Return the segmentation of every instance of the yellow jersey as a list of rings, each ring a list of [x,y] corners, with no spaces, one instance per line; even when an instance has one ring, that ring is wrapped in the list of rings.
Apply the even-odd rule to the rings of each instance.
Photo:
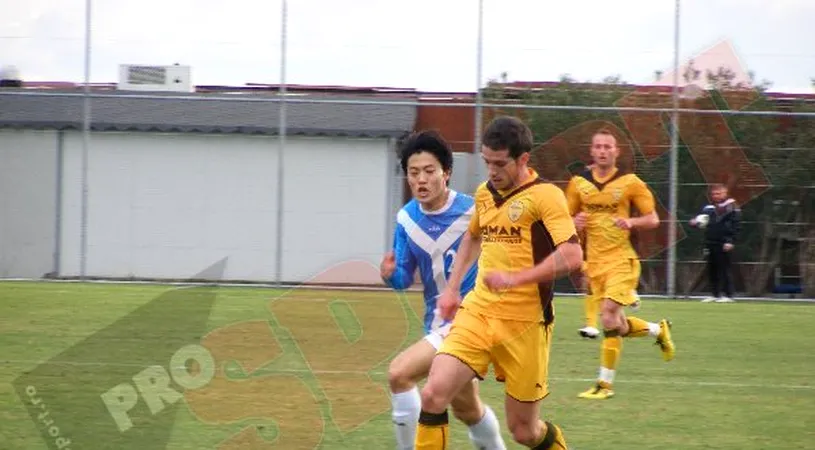
[[[625,173],[616,169],[604,179],[598,178],[593,170],[587,170],[571,178],[566,188],[566,195],[571,216],[583,211],[588,215],[585,230],[585,259],[589,265],[610,263],[630,259],[638,258],[630,239],[630,230],[623,230],[614,224],[614,218],[631,218],[634,207],[640,215],[647,215],[655,210],[655,199],[647,185],[634,173]]]
[[[466,308],[489,317],[522,321],[543,321],[550,324],[555,317],[552,303],[554,282],[526,285],[499,292],[490,291],[483,282],[483,275],[495,271],[515,272],[533,267],[555,251],[556,246],[567,241],[577,242],[576,230],[563,191],[558,187],[541,179],[535,171],[530,169],[528,181],[510,192],[500,192],[488,182],[480,185],[474,196],[476,210],[469,224],[469,233],[481,239],[481,253],[478,260],[478,275],[474,289],[465,297],[463,304]]]

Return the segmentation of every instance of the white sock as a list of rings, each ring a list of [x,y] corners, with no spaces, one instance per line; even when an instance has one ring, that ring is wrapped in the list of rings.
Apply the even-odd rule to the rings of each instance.
[[[661,331],[661,326],[657,323],[650,323],[649,321],[648,325],[649,331],[649,336],[654,337],[658,337]]]
[[[613,385],[614,377],[617,371],[603,367],[601,367],[599,372],[598,379],[610,385]]]
[[[501,435],[499,422],[493,410],[488,405],[484,405],[485,413],[481,420],[477,423],[469,427],[469,436],[476,449],[481,450],[505,450],[506,448]]]
[[[392,394],[392,418],[397,444],[398,450],[413,450],[415,443],[415,437],[418,421],[421,411],[421,399],[418,387],[405,392]]]

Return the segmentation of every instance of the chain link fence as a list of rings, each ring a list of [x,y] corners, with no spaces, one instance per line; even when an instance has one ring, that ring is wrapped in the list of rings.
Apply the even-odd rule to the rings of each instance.
[[[290,137],[344,138],[360,127],[384,137],[384,123],[411,107],[412,123],[405,129],[438,128],[457,148],[454,187],[469,193],[485,175],[477,154],[481,129],[496,114],[515,114],[529,121],[538,143],[532,164],[546,177],[564,185],[569,176],[590,162],[587,140],[600,125],[614,129],[622,150],[621,165],[636,172],[655,192],[662,224],[658,230],[633,236],[643,262],[642,293],[693,296],[707,291],[701,233],[687,224],[705,202],[711,183],[725,183],[743,210],[743,227],[735,250],[737,292],[753,296],[815,295],[815,182],[815,95],[787,93],[746,69],[731,42],[693,31],[731,11],[717,35],[726,35],[752,16],[731,9],[741,3],[717,0],[701,6],[678,0],[657,6],[635,1],[616,5],[632,12],[597,11],[598,4],[587,0],[550,8],[522,1],[413,3],[398,14],[378,4],[338,5],[312,1],[255,4],[249,0],[212,9],[183,2],[152,5],[164,12],[137,5],[114,5],[87,0],[84,10],[47,9],[32,22],[20,11],[9,12],[21,25],[1,40],[9,44],[0,61],[16,65],[22,71],[6,70],[0,91],[0,122],[7,211],[15,217],[7,221],[1,275],[15,277],[41,270],[31,255],[54,262],[44,277],[64,276],[64,252],[79,255],[75,264],[79,278],[93,277],[88,265],[89,247],[106,245],[89,199],[120,202],[104,185],[90,183],[89,173],[101,164],[142,165],[136,157],[114,160],[94,152],[95,143],[119,132],[169,135],[231,133],[273,137],[268,146],[265,187],[274,192],[268,211],[269,229],[252,231],[273,234],[274,261],[267,264],[276,282],[285,282],[286,217],[297,213],[289,198],[293,144]],[[815,54],[757,45],[742,35],[748,61],[767,69],[768,78],[785,71],[806,79]],[[386,223],[407,195],[392,153],[387,159]],[[54,197],[38,202],[16,188],[35,170],[50,174],[37,195]],[[538,37],[524,31],[542,20],[551,26]],[[201,161],[167,166],[210,171]],[[166,247],[195,247],[195,242],[165,241]],[[161,275],[134,267],[133,277]],[[393,152],[399,136],[387,136],[387,147]],[[621,33],[617,21],[642,33]],[[165,157],[180,158],[194,144]],[[184,202],[201,193],[180,191]],[[568,281],[561,281],[560,291],[575,291]],[[507,24],[515,22],[521,42]],[[167,210],[176,204],[156,199]],[[385,83],[406,88],[374,88]],[[610,67],[601,77],[595,66]],[[148,180],[161,174],[140,172]],[[130,234],[145,233],[134,224]]]

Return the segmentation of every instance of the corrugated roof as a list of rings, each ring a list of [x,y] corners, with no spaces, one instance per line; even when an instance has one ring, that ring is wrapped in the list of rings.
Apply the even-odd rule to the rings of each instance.
[[[237,95],[233,97],[222,95],[108,92],[92,94],[91,103],[92,131],[129,131],[279,134],[280,104],[276,101],[262,101],[276,98],[275,94],[259,95]],[[400,137],[414,129],[417,108],[411,99],[394,99],[398,104],[364,104],[371,98],[346,96],[307,96],[294,96],[286,105],[287,135],[370,137]],[[0,91],[0,127],[12,128],[65,129],[81,129],[83,124],[83,97],[75,91],[63,92],[50,90],[4,89]],[[322,99],[336,103],[317,103]]]

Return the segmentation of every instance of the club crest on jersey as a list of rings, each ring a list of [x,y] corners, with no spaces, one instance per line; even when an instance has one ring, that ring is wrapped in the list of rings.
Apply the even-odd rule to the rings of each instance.
[[[612,190],[612,196],[615,202],[619,201],[621,199],[622,195],[623,192],[621,188],[616,188]]]
[[[508,217],[512,222],[516,222],[520,218],[524,211],[524,204],[519,200],[515,200],[509,205],[508,210]]]

